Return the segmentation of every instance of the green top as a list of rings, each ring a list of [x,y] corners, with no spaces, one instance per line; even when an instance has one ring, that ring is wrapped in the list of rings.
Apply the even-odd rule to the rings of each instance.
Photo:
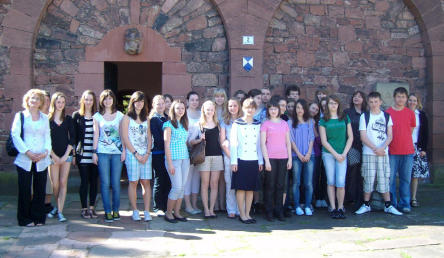
[[[319,125],[325,128],[326,132],[327,141],[338,154],[343,153],[346,143],[347,139],[347,124],[351,122],[348,116],[345,117],[347,118],[343,120],[335,119],[330,119],[326,122],[323,118],[320,121]],[[325,152],[329,153],[329,151],[324,147],[321,149]]]

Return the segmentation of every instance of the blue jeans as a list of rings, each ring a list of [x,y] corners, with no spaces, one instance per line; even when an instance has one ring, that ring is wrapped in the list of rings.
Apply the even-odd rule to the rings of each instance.
[[[408,155],[389,155],[390,169],[390,192],[392,205],[400,209],[405,208],[410,208],[410,188],[411,178],[413,163],[413,153]],[[399,174],[399,204],[397,201],[397,182],[396,178]]]
[[[334,157],[333,155],[327,152],[322,152],[322,157],[324,164],[327,180],[327,185],[339,187],[345,187],[345,183],[347,167],[347,159],[346,159],[342,162],[338,162]]]
[[[121,155],[119,154],[106,154],[98,153],[98,167],[101,185],[101,192],[104,210],[106,214],[112,211],[118,212],[120,205],[120,184],[121,172],[123,163],[120,161]],[[111,211],[110,195],[109,190],[111,185],[112,192],[112,209]]]
[[[306,207],[310,207],[312,199],[313,191],[313,186],[312,181],[313,183],[314,160],[314,156],[311,156],[310,160],[305,163],[301,161],[298,157],[293,157],[293,165],[292,169],[293,175],[293,192],[295,207],[296,208],[300,206],[299,199],[300,201],[300,190],[299,192],[301,181],[301,174],[303,173],[304,184],[305,194],[305,203]]]

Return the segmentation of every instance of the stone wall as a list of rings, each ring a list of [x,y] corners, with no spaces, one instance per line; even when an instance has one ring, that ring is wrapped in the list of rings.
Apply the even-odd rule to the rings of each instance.
[[[48,7],[39,29],[35,44],[34,64],[34,84],[38,87],[54,92],[63,91],[69,96],[73,96],[69,102],[71,106],[76,105],[77,99],[81,92],[77,92],[74,86],[74,75],[78,72],[79,62],[85,58],[85,47],[97,45],[108,32],[117,27],[132,24],[138,24],[148,26],[162,35],[171,47],[178,47],[182,49],[182,60],[186,65],[186,71],[192,75],[192,85],[193,89],[205,95],[210,95],[214,87],[227,87],[228,73],[228,57],[227,42],[223,25],[216,9],[209,0],[139,0],[54,0]]]
[[[329,92],[337,93],[345,100],[357,89],[367,92],[375,89],[376,83],[381,82],[405,82],[409,84],[410,88],[424,96],[426,92],[426,60],[420,30],[413,16],[401,0],[364,0],[360,1],[324,0],[285,0],[280,5],[269,25],[264,48],[264,84],[279,87],[286,84],[296,84],[302,86],[302,95],[311,100],[314,96],[314,92],[318,86],[324,85],[328,87]]]

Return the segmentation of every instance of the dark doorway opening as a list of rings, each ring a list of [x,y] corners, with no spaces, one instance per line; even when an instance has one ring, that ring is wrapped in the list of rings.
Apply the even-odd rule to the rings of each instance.
[[[105,62],[104,75],[105,89],[111,89],[116,94],[117,100],[117,106],[119,110],[125,113],[131,95],[136,91],[141,91],[145,93],[149,102],[156,95],[162,93],[162,62]]]

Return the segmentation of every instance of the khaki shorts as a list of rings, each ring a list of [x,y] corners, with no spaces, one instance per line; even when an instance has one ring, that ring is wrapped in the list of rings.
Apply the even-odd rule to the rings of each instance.
[[[205,157],[205,161],[201,164],[197,165],[198,172],[199,171],[223,171],[224,169],[223,156],[219,155],[221,156],[207,156]]]
[[[388,155],[384,156],[380,156],[370,155],[364,154],[362,158],[362,176],[364,180],[364,192],[369,193],[373,192],[375,183],[376,183],[376,191],[380,193],[385,193],[389,192],[390,184],[390,170],[389,159]]]

